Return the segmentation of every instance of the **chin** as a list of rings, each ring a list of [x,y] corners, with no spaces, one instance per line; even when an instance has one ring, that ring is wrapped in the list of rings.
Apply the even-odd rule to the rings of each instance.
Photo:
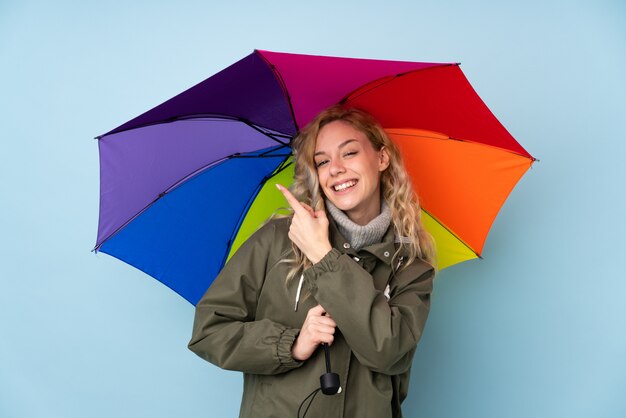
[[[336,207],[344,212],[354,209],[357,205],[351,202],[347,202],[339,200],[339,201],[331,199],[329,199]]]

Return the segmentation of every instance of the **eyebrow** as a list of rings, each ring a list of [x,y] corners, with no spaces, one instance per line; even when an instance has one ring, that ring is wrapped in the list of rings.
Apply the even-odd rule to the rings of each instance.
[[[338,149],[340,149],[352,142],[359,142],[355,139],[348,139],[339,144]],[[319,155],[328,154],[324,151],[319,151],[314,154],[314,157]]]

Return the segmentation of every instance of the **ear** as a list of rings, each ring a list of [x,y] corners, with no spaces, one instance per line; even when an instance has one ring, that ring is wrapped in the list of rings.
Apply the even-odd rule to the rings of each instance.
[[[378,166],[380,173],[388,168],[390,164],[390,160],[389,153],[386,147],[383,146],[379,152],[379,166]]]

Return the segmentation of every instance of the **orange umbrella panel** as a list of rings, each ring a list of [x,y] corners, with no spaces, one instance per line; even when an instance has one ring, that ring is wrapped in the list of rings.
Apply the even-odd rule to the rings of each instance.
[[[438,223],[478,255],[481,254],[488,232],[499,210],[519,179],[530,167],[534,160],[518,154],[484,144],[450,139],[445,135],[428,131],[412,129],[387,129],[388,134],[401,150],[405,164],[420,198],[423,209]]]

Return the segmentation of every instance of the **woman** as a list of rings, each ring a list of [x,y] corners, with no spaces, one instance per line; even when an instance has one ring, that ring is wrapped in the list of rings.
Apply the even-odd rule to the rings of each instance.
[[[189,349],[221,368],[244,371],[244,389],[240,417],[295,417],[306,398],[309,417],[402,417],[400,406],[407,394],[411,362],[428,314],[434,273],[434,250],[432,240],[421,224],[419,207],[397,149],[374,119],[362,111],[335,106],[321,113],[294,139],[295,173],[292,193],[278,185],[293,210],[292,216],[270,221],[252,236],[232,258],[198,304]],[[342,391],[336,395],[307,398],[319,385],[319,376],[325,372],[324,353],[318,348],[323,342],[330,345],[333,371],[339,374]]]

